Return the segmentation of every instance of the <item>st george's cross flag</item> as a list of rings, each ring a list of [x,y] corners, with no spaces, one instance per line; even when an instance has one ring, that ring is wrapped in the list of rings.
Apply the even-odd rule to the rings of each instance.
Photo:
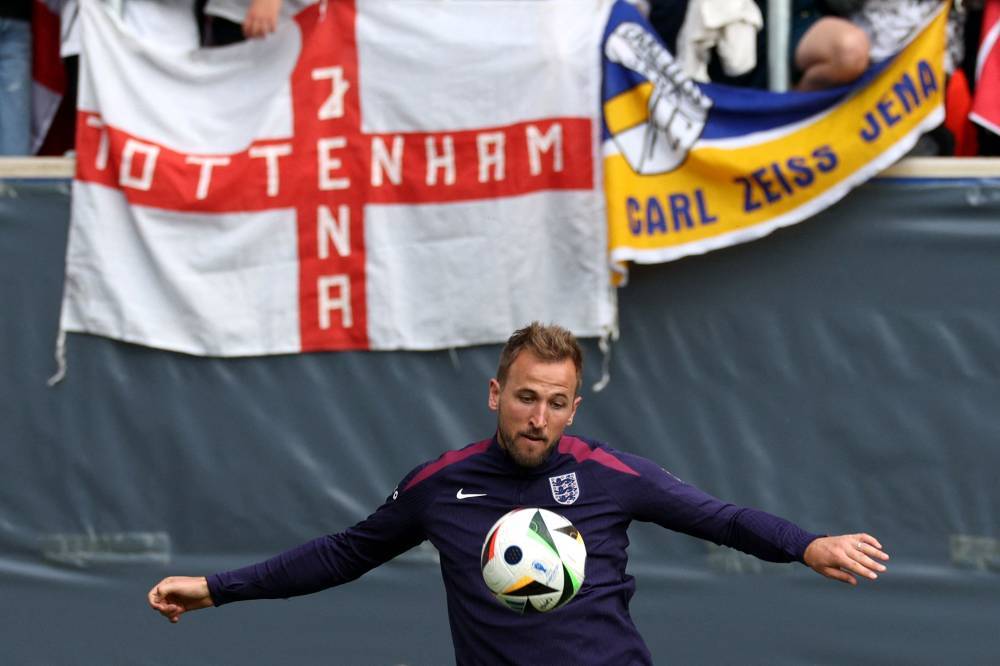
[[[340,0],[310,6],[268,38],[224,48],[182,52],[140,42],[95,0],[83,0],[77,159],[61,328],[197,355],[234,356],[349,349],[429,349],[504,341],[513,329],[535,319],[559,323],[582,336],[605,335],[615,324],[615,301],[609,278],[604,200],[596,154],[599,132],[600,38],[610,4],[607,0],[520,1]]]

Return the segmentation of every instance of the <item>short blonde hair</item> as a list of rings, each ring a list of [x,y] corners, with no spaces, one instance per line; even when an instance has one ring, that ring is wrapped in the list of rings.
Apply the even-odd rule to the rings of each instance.
[[[555,324],[543,325],[536,321],[516,331],[512,334],[501,351],[497,373],[497,379],[502,387],[505,382],[511,365],[522,350],[529,350],[544,362],[558,362],[568,359],[572,360],[577,374],[575,390],[578,394],[582,384],[583,352],[575,336],[568,330]]]

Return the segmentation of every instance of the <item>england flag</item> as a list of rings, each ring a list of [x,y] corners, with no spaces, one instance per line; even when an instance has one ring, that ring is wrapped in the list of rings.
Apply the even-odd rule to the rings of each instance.
[[[352,349],[431,349],[503,341],[512,330],[534,319],[560,323],[582,336],[600,336],[614,327],[616,313],[607,260],[606,220],[597,149],[599,133],[601,36],[610,0],[519,1],[345,0],[312,5],[269,37],[223,48],[182,51],[142,42],[95,0],[82,0],[80,95],[77,127],[78,157],[61,324],[63,331],[84,332],[197,355],[236,356]]]

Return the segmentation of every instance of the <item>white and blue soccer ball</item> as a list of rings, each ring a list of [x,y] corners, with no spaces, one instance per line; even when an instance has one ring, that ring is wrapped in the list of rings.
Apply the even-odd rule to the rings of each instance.
[[[520,508],[505,514],[488,531],[481,553],[481,565],[484,581],[495,597],[507,607],[519,613],[548,612],[564,606],[579,592],[584,580],[587,551],[582,536],[569,520],[551,511],[538,508]]]

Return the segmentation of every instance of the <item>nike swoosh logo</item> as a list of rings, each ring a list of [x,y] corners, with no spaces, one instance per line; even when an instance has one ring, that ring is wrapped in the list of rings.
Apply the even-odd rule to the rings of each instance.
[[[486,493],[464,493],[464,488],[458,490],[456,494],[456,498],[460,500],[470,498],[486,496]]]

